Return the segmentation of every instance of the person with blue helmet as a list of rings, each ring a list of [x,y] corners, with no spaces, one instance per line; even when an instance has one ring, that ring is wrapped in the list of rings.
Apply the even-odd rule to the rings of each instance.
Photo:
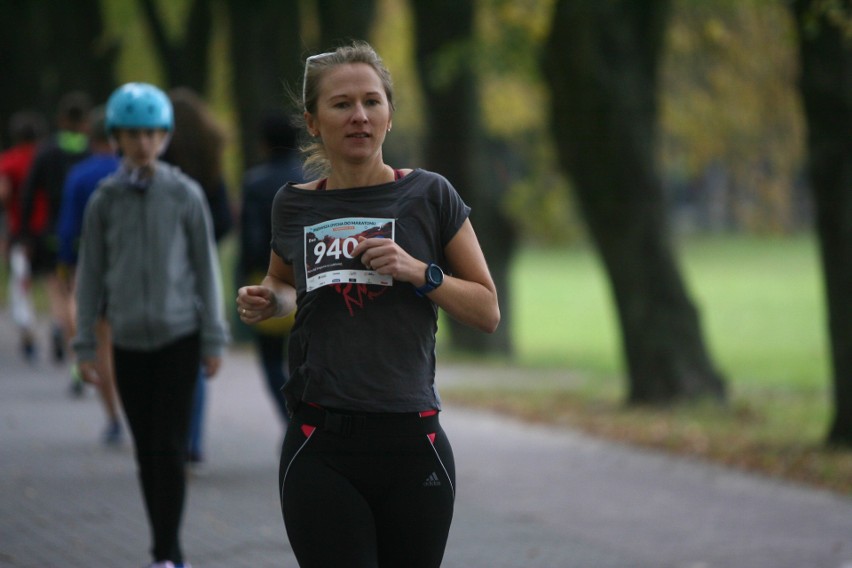
[[[171,133],[174,126],[174,114],[171,102],[165,93],[155,86],[144,83],[127,83],[116,90],[109,98],[106,110],[106,127],[109,132],[117,128],[162,129]]]
[[[162,90],[147,83],[127,83],[113,93],[106,104],[106,128],[123,154],[119,170],[101,182],[85,209],[77,273],[77,333],[73,342],[83,379],[94,384],[100,380],[95,362],[97,345],[95,322],[103,315],[111,326],[116,386],[133,440],[141,487],[152,536],[153,568],[187,568],[180,542],[180,529],[186,493],[185,451],[192,400],[200,364],[209,378],[216,374],[229,333],[223,314],[219,265],[209,210],[199,184],[159,158],[175,125],[172,104]]]

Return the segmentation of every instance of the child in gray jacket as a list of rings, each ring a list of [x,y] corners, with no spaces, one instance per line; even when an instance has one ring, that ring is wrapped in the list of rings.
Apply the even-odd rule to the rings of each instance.
[[[95,365],[95,322],[102,313],[111,325],[116,384],[134,441],[139,476],[153,538],[152,552],[155,568],[186,568],[178,536],[186,492],[185,455],[189,415],[200,364],[210,378],[217,372],[228,333],[223,315],[219,268],[210,215],[203,192],[194,180],[157,159],[168,141],[174,123],[171,102],[159,88],[143,83],[129,83],[114,91],[106,106],[106,128],[123,155],[120,171],[101,182],[86,208],[77,275],[77,334],[73,342],[83,379],[95,383],[99,380]]]

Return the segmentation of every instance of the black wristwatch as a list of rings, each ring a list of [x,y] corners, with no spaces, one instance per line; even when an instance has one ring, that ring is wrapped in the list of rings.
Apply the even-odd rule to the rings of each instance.
[[[440,266],[434,263],[430,263],[427,267],[425,273],[425,278],[426,282],[423,286],[416,288],[416,293],[422,297],[440,286],[443,282],[444,274]]]

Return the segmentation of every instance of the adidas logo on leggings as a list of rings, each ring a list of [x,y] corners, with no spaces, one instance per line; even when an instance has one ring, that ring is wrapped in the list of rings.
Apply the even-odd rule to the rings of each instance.
[[[434,471],[423,483],[423,487],[437,487],[442,485],[436,473]]]

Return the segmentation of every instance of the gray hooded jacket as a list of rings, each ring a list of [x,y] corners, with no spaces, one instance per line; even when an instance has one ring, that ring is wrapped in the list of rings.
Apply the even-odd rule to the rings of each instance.
[[[205,197],[199,185],[177,168],[158,161],[150,184],[143,189],[133,187],[122,172],[105,179],[93,194],[86,208],[77,273],[77,334],[72,344],[80,361],[94,360],[96,345],[94,325],[99,315],[105,314],[111,326],[113,344],[121,348],[143,351],[158,349],[179,338],[200,331],[203,356],[220,356],[228,338],[227,325],[223,317],[222,296],[218,258],[213,237],[212,223]]]

